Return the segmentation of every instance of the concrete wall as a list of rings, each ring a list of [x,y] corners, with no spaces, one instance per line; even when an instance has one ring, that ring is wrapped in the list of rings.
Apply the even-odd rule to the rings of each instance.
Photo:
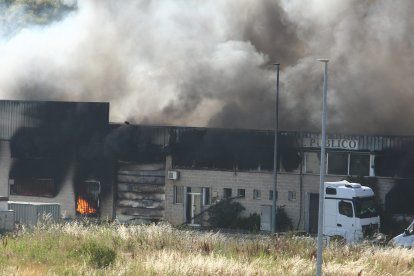
[[[165,219],[175,225],[181,224],[185,222],[185,196],[184,203],[174,204],[173,199],[174,194],[173,189],[174,186],[183,186],[185,194],[187,187],[195,188],[200,192],[202,187],[209,187],[213,196],[217,194],[219,199],[223,198],[224,187],[232,189],[232,196],[237,196],[237,189],[245,189],[245,198],[237,199],[246,209],[243,215],[248,215],[251,213],[256,213],[260,214],[262,205],[272,205],[272,200],[269,199],[269,193],[272,189],[273,185],[273,176],[272,172],[244,172],[200,170],[179,169],[180,175],[179,180],[172,180],[166,179],[166,204]],[[283,205],[288,215],[292,221],[294,229],[302,231],[308,231],[309,223],[309,200],[310,194],[319,194],[320,175],[292,173],[278,173],[278,195],[277,206]],[[382,203],[384,204],[385,196],[394,184],[394,179],[388,178],[378,178],[378,195]],[[337,176],[327,175],[324,181],[339,181],[343,179],[343,176]],[[253,189],[261,190],[261,199],[253,199]],[[167,157],[167,163],[166,170],[171,169],[171,159]],[[289,199],[289,191],[296,193],[296,199]]]
[[[173,185],[196,188],[209,187],[213,196],[217,194],[219,199],[223,199],[224,188],[228,188],[232,189],[232,196],[237,196],[237,189],[245,189],[245,198],[234,200],[241,203],[246,209],[243,214],[247,216],[252,213],[261,214],[261,205],[272,205],[272,200],[268,197],[273,185],[273,174],[270,172],[240,172],[218,171],[196,170],[180,170],[180,179],[175,181],[169,180],[166,181],[166,206],[171,206],[171,208],[167,208],[166,215],[166,219],[174,224],[180,224],[184,222],[185,214],[185,203],[173,204]],[[285,210],[291,219],[295,230],[299,223],[301,207],[300,202],[301,198],[300,193],[300,175],[290,174],[278,174],[278,194],[277,205],[285,206]],[[254,199],[253,190],[260,190],[261,195],[260,199]],[[296,195],[296,199],[289,200],[289,192],[294,192]],[[301,225],[303,228],[303,221]]]
[[[244,215],[248,215],[252,213],[261,214],[261,205],[272,205],[272,200],[268,197],[273,185],[273,176],[272,172],[242,172],[224,171],[202,170],[178,170],[180,174],[179,180],[172,180],[166,179],[166,209],[165,216],[166,220],[176,225],[185,222],[185,203],[174,204],[173,199],[174,193],[173,186],[183,186],[185,191],[187,187],[195,188],[199,190],[203,187],[210,187],[213,200],[216,194],[218,199],[222,199],[224,194],[224,188],[232,189],[232,196],[237,196],[237,189],[245,189],[245,198],[235,199],[239,202],[246,208]],[[278,176],[278,196],[277,205],[284,205],[288,215],[292,220],[294,226],[297,227],[300,216],[300,174],[294,174],[280,173]],[[289,191],[296,192],[296,199],[290,201],[288,197]],[[253,190],[260,190],[261,194],[260,199],[254,199]],[[171,166],[171,161],[167,157],[167,171]]]

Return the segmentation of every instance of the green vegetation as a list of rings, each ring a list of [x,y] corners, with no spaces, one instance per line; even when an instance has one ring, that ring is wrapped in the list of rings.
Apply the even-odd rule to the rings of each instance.
[[[285,210],[285,206],[277,206],[276,219],[276,230],[279,232],[289,231],[293,230],[292,220],[289,218]]]
[[[211,227],[216,228],[223,228],[256,231],[260,231],[260,216],[256,213],[251,214],[247,217],[241,215],[245,208],[241,203],[232,201],[232,198],[227,200],[223,200],[217,203],[211,207],[208,211],[208,223]],[[293,230],[292,221],[288,216],[283,206],[278,206],[276,218],[277,222],[277,231],[280,232],[289,231]]]
[[[82,244],[81,248],[79,252],[76,252],[81,254],[81,256],[86,257],[91,265],[96,267],[99,268],[103,268],[113,264],[116,258],[116,252],[111,248],[107,246],[98,244],[95,242],[87,242],[89,243]]]
[[[178,229],[167,224],[132,226],[113,224],[92,224],[85,222],[73,222],[64,224],[39,225],[33,229],[23,229],[18,232],[1,236],[0,251],[0,275],[178,275],[307,275],[315,273],[316,244],[313,238],[296,236],[292,234],[277,236],[245,234],[225,234],[215,231],[201,231],[184,228]],[[362,271],[362,275],[412,275],[414,271],[414,253],[409,249],[389,248],[366,245],[350,246],[338,242],[333,242],[325,249],[323,269],[327,275],[356,275]]]
[[[241,203],[232,201],[232,199],[227,199],[219,202],[212,206],[208,211],[208,223],[211,227],[216,228],[228,228],[244,230],[255,231],[260,231],[260,216],[255,213],[251,214],[247,217],[241,216],[241,213],[246,209]]]
[[[209,225],[215,228],[237,228],[238,221],[240,220],[240,214],[246,209],[239,202],[235,202],[230,199],[224,199],[213,205],[208,211],[208,221]]]

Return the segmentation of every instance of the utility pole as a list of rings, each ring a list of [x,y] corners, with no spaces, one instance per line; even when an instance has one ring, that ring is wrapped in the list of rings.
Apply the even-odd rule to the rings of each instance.
[[[321,153],[320,176],[319,199],[318,227],[317,250],[317,276],[322,276],[322,264],[323,242],[323,221],[324,185],[324,181],[326,170],[326,156],[325,152],[326,140],[326,131],[327,97],[327,93],[328,71],[328,59],[320,59],[317,61],[323,62],[325,67],[324,76],[323,92],[323,96],[322,119],[322,130]]]
[[[274,137],[274,155],[273,178],[273,191],[272,206],[272,210],[271,214],[272,216],[271,223],[271,227],[272,233],[276,233],[276,223],[277,208],[276,204],[277,196],[277,168],[278,150],[277,146],[278,142],[278,117],[279,95],[279,76],[280,64],[276,63],[275,62],[276,70],[276,95],[275,112]]]

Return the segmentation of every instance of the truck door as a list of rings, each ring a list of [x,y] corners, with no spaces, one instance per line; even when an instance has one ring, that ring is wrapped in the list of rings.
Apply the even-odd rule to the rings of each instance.
[[[351,201],[345,200],[340,200],[338,203],[338,209],[337,222],[338,232],[343,233],[342,236],[348,241],[353,241],[355,238],[355,220],[353,204]]]

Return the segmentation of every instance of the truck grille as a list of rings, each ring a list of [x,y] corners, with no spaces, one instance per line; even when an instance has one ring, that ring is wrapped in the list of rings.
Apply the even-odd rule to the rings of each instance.
[[[366,238],[371,237],[376,233],[378,232],[378,224],[368,224],[370,225],[366,225],[362,226],[363,237]]]

